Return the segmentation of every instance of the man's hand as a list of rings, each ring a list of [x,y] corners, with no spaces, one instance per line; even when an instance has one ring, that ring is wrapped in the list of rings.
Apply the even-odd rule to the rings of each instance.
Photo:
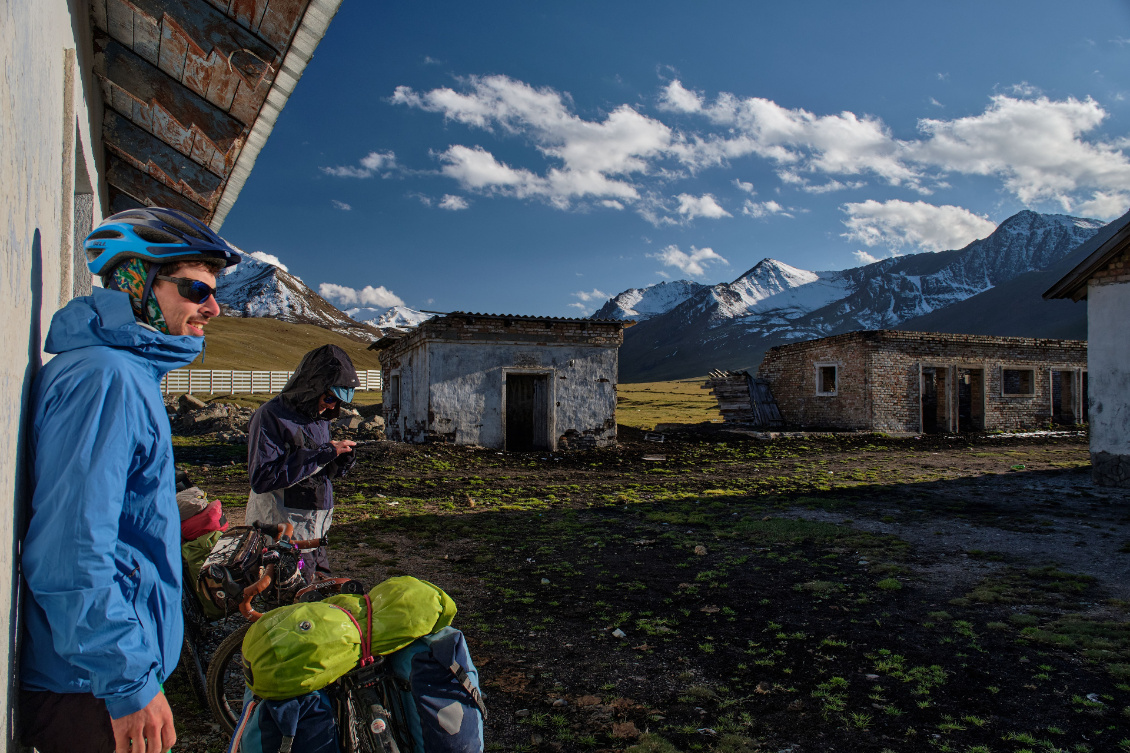
[[[329,442],[335,449],[337,457],[347,452],[351,452],[356,445],[356,442],[351,440],[339,440]]]
[[[164,694],[160,691],[144,708],[126,716],[111,721],[115,739],[115,753],[165,753],[177,742],[172,713]]]

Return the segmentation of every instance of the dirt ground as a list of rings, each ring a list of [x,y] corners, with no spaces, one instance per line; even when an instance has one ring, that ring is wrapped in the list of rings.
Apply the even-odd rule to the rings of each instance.
[[[1086,437],[1081,434],[896,438],[879,435],[793,436],[767,441],[705,425],[647,440],[642,432],[622,427],[620,446],[587,452],[515,454],[477,448],[366,442],[354,472],[338,482],[331,557],[337,571],[372,584],[392,575],[409,574],[435,582],[449,592],[461,608],[455,624],[467,634],[490,706],[486,732],[489,750],[545,751],[1130,751],[1130,494],[1090,484]],[[241,448],[194,436],[178,440],[177,462],[238,521],[247,488]],[[174,676],[169,686],[179,717],[182,750],[222,750],[224,741]]]

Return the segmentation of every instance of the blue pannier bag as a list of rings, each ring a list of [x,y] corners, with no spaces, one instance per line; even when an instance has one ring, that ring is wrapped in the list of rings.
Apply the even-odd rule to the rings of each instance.
[[[334,705],[328,691],[320,690],[294,698],[283,700],[260,700],[247,692],[243,710],[227,753],[340,753]]]
[[[446,627],[435,633],[418,639],[406,647],[389,655],[394,675],[401,683],[402,704],[415,753],[481,753],[484,749],[483,723],[486,713],[479,687],[478,673],[472,661],[462,632],[454,628]]]

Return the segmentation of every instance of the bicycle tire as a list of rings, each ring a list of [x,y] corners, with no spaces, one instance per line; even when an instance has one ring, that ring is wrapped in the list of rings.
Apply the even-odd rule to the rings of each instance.
[[[241,652],[243,639],[251,623],[247,623],[226,637],[220,644],[209,663],[206,678],[207,703],[214,717],[229,734],[233,732],[243,708],[243,697],[246,684],[244,679]]]

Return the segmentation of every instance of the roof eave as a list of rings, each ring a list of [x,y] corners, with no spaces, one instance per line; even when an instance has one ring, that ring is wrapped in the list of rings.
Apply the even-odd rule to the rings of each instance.
[[[276,76],[233,167],[219,199],[210,225],[214,231],[219,231],[228,213],[237,199],[282,111],[343,1],[339,0],[311,0]]]
[[[1044,293],[1042,297],[1049,300],[1070,298],[1076,302],[1087,297],[1088,284],[1091,277],[1098,271],[1114,256],[1130,245],[1130,211],[1112,224],[1122,222],[1121,226],[1080,263]]]

